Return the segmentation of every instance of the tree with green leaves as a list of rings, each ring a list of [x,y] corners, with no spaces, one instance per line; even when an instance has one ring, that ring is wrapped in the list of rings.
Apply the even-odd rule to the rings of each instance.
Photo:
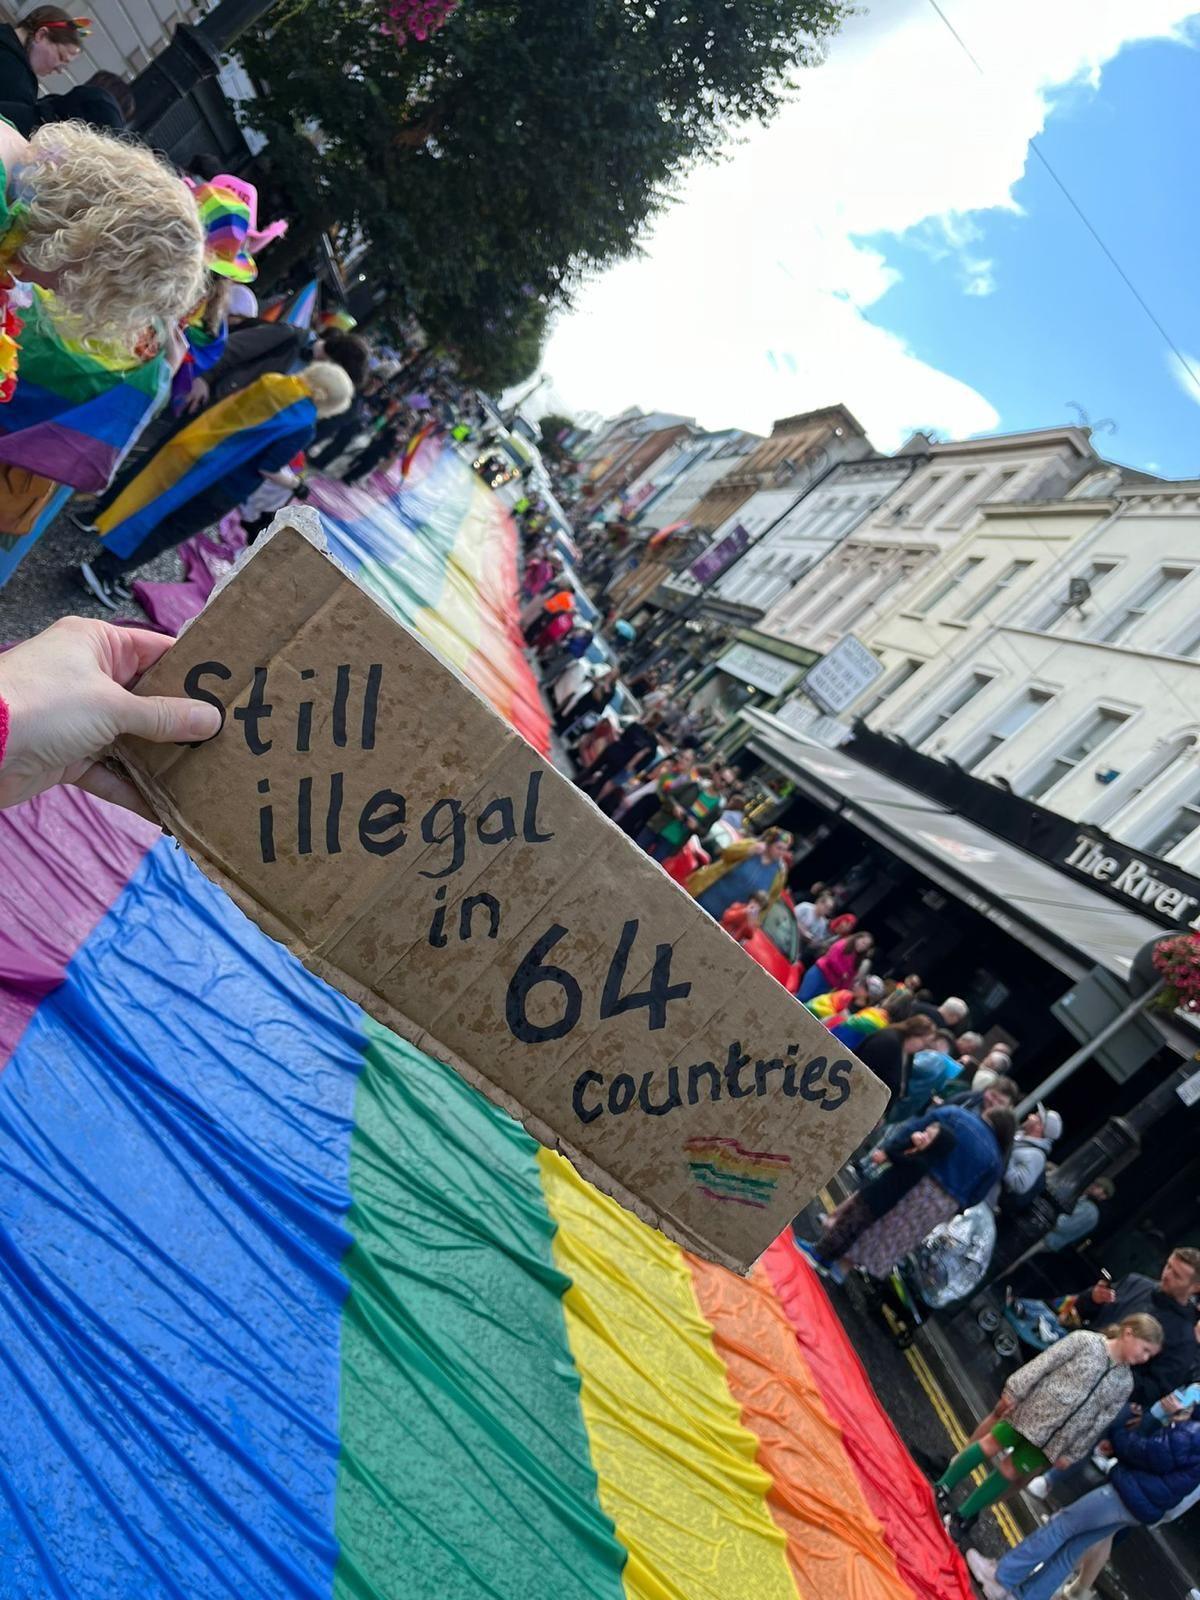
[[[674,184],[689,164],[714,157],[740,123],[768,121],[797,87],[800,69],[815,62],[846,12],[841,0],[465,0],[438,33],[400,49],[361,0],[313,0],[301,9],[274,13],[242,43],[245,62],[263,88],[249,119],[268,137],[276,171],[286,175],[300,224],[357,223],[433,341],[455,347],[464,363],[519,382],[530,348],[585,276],[635,251],[646,225],[671,199]]]

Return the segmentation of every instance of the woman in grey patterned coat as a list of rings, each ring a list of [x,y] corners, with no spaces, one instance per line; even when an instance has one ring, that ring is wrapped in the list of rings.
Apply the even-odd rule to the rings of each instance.
[[[992,1465],[989,1475],[952,1516],[954,1531],[964,1531],[982,1509],[1012,1495],[1053,1464],[1063,1468],[1082,1458],[1128,1400],[1133,1386],[1130,1367],[1150,1360],[1163,1345],[1162,1327],[1154,1318],[1139,1312],[1104,1334],[1080,1330],[1053,1344],[1010,1376],[998,1404],[976,1431],[973,1442],[953,1460],[935,1487],[948,1508],[952,1489],[980,1465]]]

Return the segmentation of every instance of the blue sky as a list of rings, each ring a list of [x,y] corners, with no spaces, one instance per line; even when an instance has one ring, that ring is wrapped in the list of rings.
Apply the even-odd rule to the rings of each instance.
[[[1167,347],[1042,166],[1033,158],[1012,193],[1021,213],[995,209],[972,213],[971,257],[990,263],[991,293],[967,295],[960,258],[944,250],[938,229],[922,226],[897,239],[879,234],[868,240],[902,276],[873,306],[873,320],[899,334],[928,361],[967,380],[993,403],[1006,430],[1074,417],[1066,402],[1082,404],[1093,423],[1111,417],[1118,431],[1097,433],[1096,446],[1119,461],[1172,476],[1200,475],[1200,406],[1175,376]],[[1128,46],[1104,68],[1099,92],[1077,85],[1058,93],[1039,147],[1184,353],[1200,373],[1200,211],[1197,205],[1197,152],[1200,148],[1199,54],[1181,43],[1151,42]]]
[[[611,413],[630,405],[677,411],[713,428],[736,426],[767,432],[773,419],[840,401],[854,410],[880,449],[893,450],[918,426],[952,437],[1075,421],[1067,402],[1078,401],[1094,421],[1112,416],[1120,431],[1096,437],[1105,454],[1166,475],[1200,474],[1200,395],[1190,396],[1171,368],[1167,349],[1030,152],[1034,137],[1200,372],[1195,155],[1199,142],[1200,0],[939,0],[985,70],[981,79],[926,0],[877,0],[846,23],[821,67],[804,72],[799,97],[768,128],[744,130],[723,161],[696,169],[646,239],[644,253],[589,282],[552,332],[542,369],[554,380],[538,397],[543,408]]]

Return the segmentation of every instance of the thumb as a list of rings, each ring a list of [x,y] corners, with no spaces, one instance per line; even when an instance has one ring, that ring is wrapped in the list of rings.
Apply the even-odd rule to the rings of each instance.
[[[215,736],[223,726],[223,718],[217,707],[193,699],[126,694],[118,711],[119,732],[158,743],[173,742],[203,742]]]

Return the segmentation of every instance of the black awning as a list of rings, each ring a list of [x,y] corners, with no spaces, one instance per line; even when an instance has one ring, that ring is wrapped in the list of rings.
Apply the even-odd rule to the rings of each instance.
[[[749,746],[756,755],[796,782],[805,793],[836,812],[1071,977],[1078,978],[1097,964],[1125,979],[1134,956],[1143,945],[1168,931],[938,803],[842,753],[809,742],[768,714],[747,707],[740,715],[750,734]]]

